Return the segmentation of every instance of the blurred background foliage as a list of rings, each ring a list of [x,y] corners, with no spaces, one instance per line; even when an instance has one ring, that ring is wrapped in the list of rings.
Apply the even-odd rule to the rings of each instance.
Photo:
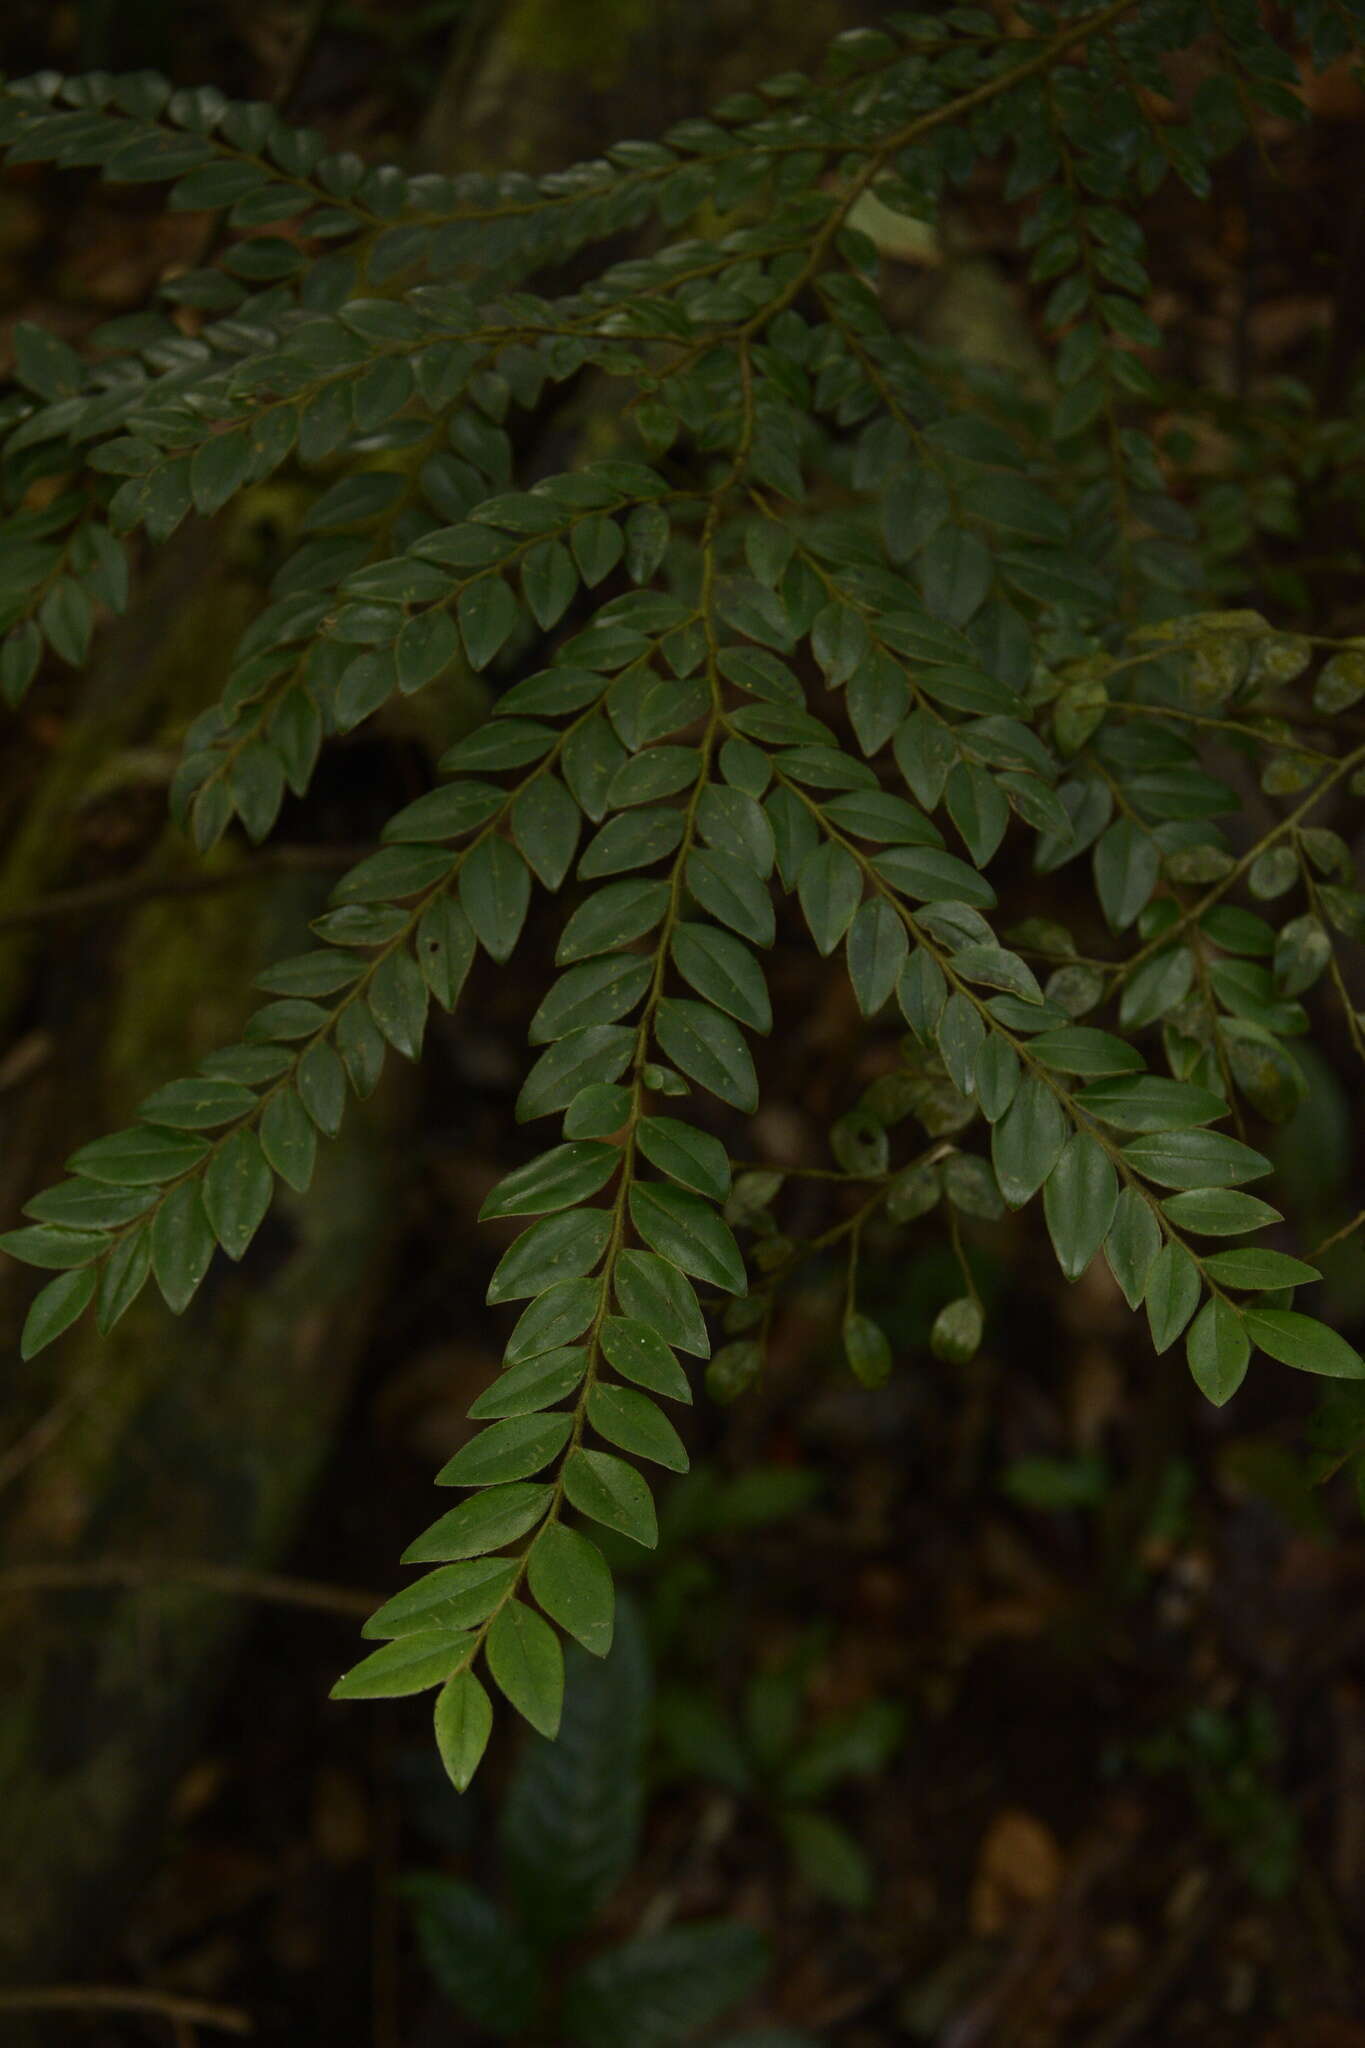
[[[860,1390],[839,1366],[840,1272],[811,1265],[781,1314],[763,1387],[700,1422],[711,1470],[674,1489],[661,1542],[609,1665],[575,1670],[561,1747],[507,1733],[479,1790],[459,1803],[429,1755],[422,1707],[368,1713],[324,1703],[376,1578],[426,1512],[430,1470],[457,1447],[498,1345],[481,1303],[494,1237],[471,1224],[506,1165],[528,1003],[521,987],[477,968],[470,1001],[436,1028],[421,1071],[393,1078],[328,1156],[324,1178],[175,1326],[148,1302],[107,1344],[86,1335],[1,1387],[0,1982],[115,1979],[251,2015],[264,2043],[669,2042],[1114,2048],[1133,2042],[1348,2048],[1365,2045],[1365,1541],[1333,1447],[1365,1425],[1346,1388],[1325,1420],[1283,1374],[1216,1413],[1192,1397],[1179,1353],[1153,1362],[1100,1267],[1066,1291],[1028,1218],[976,1219],[972,1258],[983,1297],[1006,1305],[969,1367],[930,1360],[928,1331],[958,1280],[937,1238],[908,1262],[865,1240],[863,1286],[900,1362],[886,1390]],[[194,894],[164,810],[169,745],[284,557],[306,501],[278,482],[142,561],[140,598],[84,676],[32,700],[0,762],[0,1179],[8,1215],[70,1148],[233,1031],[248,974],[283,950],[445,740],[409,705],[335,753],[273,856],[221,848]],[[0,69],[142,67],[277,103],[339,145],[420,165],[549,167],[672,121],[878,11],[831,0],[793,11],[770,0],[11,0],[0,26]],[[1209,485],[1226,534],[1229,598],[1362,630],[1359,453],[1331,471],[1313,413],[1351,397],[1365,269],[1365,99],[1345,71],[1318,82],[1311,130],[1276,131],[1225,167],[1209,205],[1163,197],[1148,223],[1172,372],[1208,395],[1206,427],[1239,474]],[[0,183],[0,335],[22,317],[76,340],[195,256],[203,223],[70,174],[26,172]],[[998,193],[983,175],[937,238],[908,236],[887,267],[899,314],[948,348],[1029,370],[1038,360]],[[772,1150],[818,1161],[827,1125],[875,1074],[849,992],[778,948],[772,980],[785,1027],[767,1053]],[[1312,1087],[1274,1146],[1310,1236],[1336,1230],[1354,1205],[1361,1112],[1330,1060],[1305,1057]],[[34,2043],[169,2040],[168,2018],[71,2013],[35,2023]],[[1331,1275],[1341,1318],[1365,1314],[1359,1243],[1341,1249]],[[583,409],[539,424],[560,467],[594,432]],[[0,1306],[12,1334],[25,1290],[7,1274]]]

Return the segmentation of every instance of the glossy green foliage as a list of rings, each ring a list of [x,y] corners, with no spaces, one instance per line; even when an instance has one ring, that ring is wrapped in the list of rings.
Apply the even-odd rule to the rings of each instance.
[[[509,1324],[503,1375],[473,1405],[475,1432],[438,1479],[463,1495],[407,1553],[430,1572],[381,1608],[341,1697],[435,1691],[439,1753],[461,1789],[479,1765],[499,1695],[547,1738],[564,1716],[565,1643],[601,1658],[613,1642],[612,1541],[655,1545],[659,1478],[686,1469],[693,1393],[735,1401],[761,1376],[775,1299],[808,1253],[846,1260],[843,1364],[869,1388],[897,1369],[896,1345],[858,1293],[865,1232],[948,1233],[963,1271],[932,1325],[931,1351],[950,1368],[971,1360],[988,1328],[965,1248],[971,1232],[1033,1203],[1068,1281],[1100,1254],[1159,1352],[1183,1341],[1197,1387],[1226,1401],[1256,1355],[1336,1380],[1365,1377],[1360,1355],[1292,1294],[1319,1276],[1276,1239],[1281,1213],[1244,1187],[1270,1174],[1265,1133],[1299,1109],[1309,1082],[1295,1046],[1333,1002],[1365,1051],[1342,960],[1365,930],[1348,829],[1365,753],[1343,715],[1365,692],[1365,652],[1223,604],[1245,570],[1168,432],[1141,212],[1168,177],[1200,198],[1255,107],[1296,120],[1295,62],[1252,10],[1173,0],[1080,7],[1021,4],[1013,35],[976,9],[911,14],[839,37],[817,77],[780,76],[667,133],[546,178],[414,176],[327,152],[262,109],[137,78],[31,79],[0,89],[0,140],[12,162],[86,166],[227,217],[216,257],[84,355],[29,325],[1,409],[0,690],[17,704],[44,659],[81,663],[99,619],[126,603],[128,553],[287,468],[310,493],[301,539],[234,653],[226,692],[186,732],[170,804],[200,853],[231,831],[262,841],[328,744],[410,695],[480,678],[489,705],[313,921],[316,944],[268,971],[239,1040],[149,1096],[132,1128],[85,1145],[2,1245],[53,1275],[31,1306],[23,1350],[36,1353],[90,1306],[107,1331],[152,1276],[172,1313],[189,1307],[217,1250],[243,1259],[279,1182],[302,1194],[351,1097],[372,1092],[390,1051],[417,1058],[433,1008],[452,1009],[479,952],[504,969],[532,928],[543,974],[516,1113],[528,1142],[483,1213],[519,1225],[488,1286]],[[775,1017],[765,961],[777,945],[848,981],[852,1009],[885,1043],[884,1072],[829,1130],[837,1220],[809,1241],[787,1235],[780,1168],[737,1171]],[[893,320],[885,270],[897,215],[922,224],[985,157],[999,158],[1032,308],[1054,347],[1041,383],[942,355]],[[611,380],[621,400],[600,459],[559,475],[528,459],[531,416],[546,393]],[[1317,64],[1343,56],[1360,9],[1311,1],[1290,11]],[[612,2040],[624,1965],[587,1983],[566,2025]],[[1205,79],[1188,120],[1161,93],[1170,65]],[[594,270],[589,252],[649,226],[635,255]],[[804,1812],[805,1860],[831,1849]]]

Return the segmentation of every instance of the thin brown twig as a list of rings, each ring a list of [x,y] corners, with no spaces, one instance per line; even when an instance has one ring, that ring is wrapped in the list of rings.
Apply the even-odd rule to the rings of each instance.
[[[50,1590],[113,1587],[131,1588],[179,1584],[265,1602],[353,1616],[368,1616],[383,1597],[355,1589],[237,1567],[159,1559],[102,1559],[94,1562],[42,1563],[16,1566],[0,1571],[0,1596]]]
[[[156,897],[200,894],[240,886],[271,872],[330,872],[345,869],[374,849],[369,846],[291,846],[285,845],[216,873],[157,876],[141,870],[120,877],[52,893],[16,910],[0,912],[0,931],[16,929],[49,919],[78,915]]]
[[[164,2018],[171,2023],[183,2022],[241,2036],[254,2033],[254,2022],[246,2011],[172,1993],[131,1987],[68,1985],[64,1986],[24,1987],[0,1992],[0,2013],[73,2011],[146,2013]]]

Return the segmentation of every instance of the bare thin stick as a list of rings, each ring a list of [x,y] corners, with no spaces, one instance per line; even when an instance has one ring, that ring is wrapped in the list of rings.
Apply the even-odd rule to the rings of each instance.
[[[137,2012],[163,2017],[172,2024],[181,2022],[242,2036],[249,2035],[255,2030],[250,2016],[242,2010],[160,1991],[116,1986],[52,1986],[0,1991],[0,2012],[80,2011]]]
[[[237,1597],[352,1616],[368,1616],[381,1597],[359,1590],[235,1567],[174,1560],[138,1559],[129,1560],[107,1559],[96,1562],[48,1563],[15,1566],[0,1572],[0,1596],[42,1590],[121,1586],[191,1585]]]

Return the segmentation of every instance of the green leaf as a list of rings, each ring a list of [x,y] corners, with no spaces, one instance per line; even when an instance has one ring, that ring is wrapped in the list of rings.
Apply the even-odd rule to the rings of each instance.
[[[552,1148],[505,1177],[479,1210],[480,1222],[503,1216],[542,1215],[574,1206],[602,1188],[615,1172],[620,1156],[618,1148],[608,1145],[581,1142]]]
[[[1042,993],[1032,972],[1019,956],[992,942],[976,941],[962,946],[954,952],[952,963],[955,973],[967,980],[1012,994],[1029,1004],[1042,1005]],[[925,912],[926,921],[933,915]]]
[[[505,1592],[516,1582],[516,1561],[497,1558],[449,1564],[432,1571],[382,1605],[365,1624],[361,1633],[368,1639],[394,1639],[426,1629],[461,1631],[471,1629],[487,1618]]]
[[[958,626],[965,624],[980,607],[990,588],[993,573],[990,552],[976,535],[961,529],[943,526],[928,540],[918,558],[919,581],[928,610],[936,617]]]
[[[612,1646],[614,1619],[614,1591],[610,1571],[599,1549],[585,1537],[557,1522],[547,1525],[533,1544],[528,1560],[528,1580],[531,1592],[546,1614],[595,1656],[604,1657]]]
[[[578,872],[581,879],[597,879],[608,875],[633,871],[656,862],[674,851],[683,836],[684,820],[678,809],[661,806],[641,808],[620,813],[607,821],[590,842],[580,861]]]
[[[567,2039],[581,2048],[667,2048],[667,2044],[688,2042],[755,1988],[767,1964],[767,1948],[758,1933],[731,1920],[711,1923],[696,1922],[630,1940],[595,1956],[570,1979],[565,1995],[563,2022]]]
[[[736,1023],[708,1004],[671,996],[660,1001],[655,1019],[655,1033],[661,1049],[687,1075],[724,1102],[750,1113],[758,1106],[758,1087],[752,1057]]]
[[[740,1295],[747,1293],[747,1274],[733,1234],[708,1202],[684,1189],[661,1183],[638,1183],[629,1190],[630,1219],[650,1247],[672,1263],[706,1283]]]
[[[1335,1331],[1313,1318],[1288,1309],[1248,1307],[1243,1312],[1244,1325],[1254,1346],[1272,1357],[1295,1368],[1328,1377],[1352,1380],[1365,1379],[1365,1360]]]
[[[1097,1119],[1122,1130],[1161,1133],[1202,1125],[1229,1115],[1229,1104],[1220,1096],[1190,1083],[1150,1074],[1129,1074],[1091,1084],[1075,1096],[1076,1105]]]
[[[65,1162],[72,1172],[93,1180],[122,1187],[160,1184],[189,1171],[207,1156],[209,1148],[205,1140],[194,1135],[139,1126],[86,1144]]]
[[[495,1423],[478,1434],[437,1473],[437,1484],[484,1487],[531,1477],[553,1459],[568,1441],[573,1418],[559,1412],[516,1417]]]
[[[875,899],[860,906],[847,933],[846,952],[850,977],[861,1014],[869,1019],[882,1009],[896,987],[909,953],[909,941],[903,922],[883,899]]]
[[[526,1533],[542,1519],[554,1497],[554,1488],[548,1484],[516,1483],[476,1494],[442,1516],[403,1552],[403,1563],[424,1563],[478,1557],[497,1550]]]
[[[639,1123],[636,1133],[638,1147],[654,1165],[684,1186],[716,1201],[724,1201],[730,1190],[730,1168],[725,1148],[718,1140],[676,1119],[668,1117],[647,1117]]]
[[[436,1628],[408,1634],[375,1650],[334,1684],[329,1695],[333,1700],[391,1698],[414,1694],[444,1683],[469,1651],[470,1637]]]
[[[686,1451],[671,1422],[648,1396],[633,1389],[598,1383],[589,1392],[587,1409],[589,1422],[597,1434],[619,1448],[662,1465],[675,1472],[686,1472],[689,1462]]]
[[[1149,1135],[1135,1140],[1123,1148],[1123,1158],[1138,1173],[1162,1186],[1186,1189],[1232,1184],[1254,1178],[1271,1171],[1270,1161],[1241,1142],[1207,1130],[1197,1129]]]
[[[590,1519],[599,1522],[647,1548],[655,1548],[658,1538],[657,1519],[652,1495],[643,1477],[631,1466],[612,1454],[577,1448],[566,1459],[563,1474],[564,1492],[571,1504]]]
[[[395,648],[395,658],[398,687],[404,695],[411,694],[437,678],[452,664],[458,651],[459,642],[454,623],[442,607],[433,608],[409,619],[400,633]]]
[[[552,1738],[558,1731],[563,1699],[564,1675],[561,1645],[554,1631],[541,1616],[521,1602],[509,1601],[497,1614],[487,1635],[485,1649],[490,1673],[508,1701],[539,1732]]]
[[[1192,1376],[1200,1390],[1213,1405],[1221,1406],[1237,1391],[1245,1377],[1251,1346],[1242,1318],[1229,1303],[1216,1296],[1207,1301],[1190,1327],[1187,1339],[1187,1357]]]
[[[1067,1138],[1066,1120],[1050,1088],[1032,1075],[1023,1081],[1006,1113],[994,1127],[992,1135],[992,1159],[1002,1194],[1011,1207],[1020,1207],[1034,1195],[1055,1167]]]
[[[126,1235],[115,1247],[106,1261],[98,1282],[96,1297],[96,1321],[100,1334],[107,1334],[136,1298],[150,1273],[150,1231],[143,1226]]]
[[[826,841],[813,852],[802,867],[798,883],[799,901],[821,956],[829,956],[850,926],[862,895],[863,881],[859,866],[847,849],[832,841]]]
[[[1152,1340],[1157,1353],[1163,1353],[1176,1340],[1189,1321],[1199,1303],[1201,1288],[1199,1273],[1193,1261],[1180,1245],[1172,1242],[1165,1245],[1154,1260],[1148,1275],[1145,1297]]]
[[[562,1126],[565,1137],[574,1140],[606,1137],[620,1130],[630,1119],[633,1100],[632,1090],[621,1085],[606,1083],[590,1083],[574,1096],[566,1111]]]
[[[650,1730],[650,1672],[640,1626],[628,1601],[621,1600],[611,1650],[603,1657],[591,1657],[575,1643],[567,1651],[565,1700],[559,1735],[552,1744],[539,1737],[525,1743],[499,1805],[498,1822],[502,1871],[520,1918],[540,1946],[560,1945],[589,1926],[637,1859],[643,1807],[645,1747]]]
[[[772,1029],[772,1010],[761,966],[747,946],[734,934],[702,923],[680,922],[669,936],[673,962],[686,981],[709,1002],[749,1027],[764,1033]]]
[[[977,1056],[974,1074],[974,1087],[983,1112],[990,1123],[998,1122],[1013,1101],[1021,1076],[1019,1058],[1007,1040],[995,1033],[985,1039]]]
[[[0,1236],[0,1251],[29,1264],[52,1269],[70,1269],[88,1265],[107,1249],[110,1240],[98,1233],[72,1230],[53,1225],[41,1224],[18,1229]]]
[[[413,1901],[416,1929],[423,1959],[443,1998],[479,2029],[499,2035],[520,2031],[532,2024],[541,1995],[542,1977],[540,1962],[524,1933],[484,1892],[452,1878],[428,1875],[404,1879],[401,1889]],[[466,1694],[457,1709],[463,1719],[469,1712]],[[479,1760],[475,1753],[464,1784]]]
[[[394,950],[381,961],[370,981],[367,996],[370,1010],[385,1039],[406,1057],[415,1059],[420,1052],[425,1030],[428,1005],[428,988],[414,959],[404,950]]]
[[[628,1064],[635,1046],[635,1032],[624,1025],[588,1026],[565,1034],[543,1053],[532,1068],[517,1099],[515,1114],[520,1123],[567,1107],[581,1091],[594,1084],[614,1082]]]
[[[956,857],[933,847],[917,846],[898,846],[873,856],[873,865],[881,876],[900,893],[925,902],[955,901],[981,909],[993,908],[997,900],[994,889],[982,876]]]
[[[950,771],[946,782],[945,798],[949,815],[965,843],[974,865],[979,868],[987,864],[999,847],[1009,821],[1009,803],[995,776],[973,763],[959,762]]]
[[[579,521],[573,529],[571,540],[574,558],[585,584],[591,589],[602,581],[620,561],[624,552],[624,540],[620,528],[615,521],[603,515],[596,515]]]
[[[34,1298],[27,1313],[21,1334],[20,1347],[21,1357],[27,1361],[63,1333],[84,1311],[95,1293],[96,1273],[91,1266],[82,1269],[60,1273],[45,1285]]]
[[[1133,924],[1153,894],[1160,872],[1160,853],[1154,838],[1132,819],[1122,818],[1113,823],[1098,840],[1093,857],[1096,886],[1104,913],[1113,930],[1123,931]]]
[[[524,1230],[497,1265],[484,1297],[489,1304],[528,1298],[540,1293],[549,1283],[579,1277],[592,1271],[601,1258],[611,1235],[611,1214],[602,1208],[568,1210],[543,1219]]]
[[[579,577],[572,557],[561,541],[546,540],[531,548],[523,559],[521,570],[522,590],[533,616],[542,630],[549,630],[561,619],[577,592]]]
[[[609,1317],[604,1320],[600,1335],[603,1354],[618,1373],[651,1391],[686,1404],[693,1402],[690,1383],[667,1344],[646,1322],[626,1317]]]
[[[467,1413],[472,1421],[531,1414],[544,1410],[574,1391],[586,1372],[587,1352],[583,1347],[562,1347],[537,1355],[516,1366],[504,1369],[490,1387],[472,1403]]]
[[[775,914],[768,886],[762,877],[715,853],[706,850],[690,853],[686,865],[686,884],[700,907],[743,938],[764,947],[772,945],[775,935]]]
[[[478,671],[486,667],[509,637],[517,623],[518,609],[513,593],[497,576],[488,575],[470,584],[460,592],[456,607],[460,629],[470,666]]]
[[[934,958],[923,945],[917,945],[899,979],[897,990],[898,1001],[906,1020],[926,1046],[934,1041],[947,997],[946,977]]]
[[[712,783],[703,788],[697,803],[696,820],[701,837],[723,857],[730,857],[765,880],[771,874],[775,859],[775,845],[772,827],[765,812],[755,799],[741,790]]]
[[[204,1205],[199,1184],[188,1180],[172,1190],[158,1206],[151,1223],[151,1248],[153,1272],[161,1292],[172,1313],[179,1314],[187,1307],[205,1274],[215,1248],[215,1238]]]
[[[139,1116],[150,1122],[185,1130],[214,1129],[255,1109],[257,1099],[253,1091],[239,1083],[197,1077],[169,1084],[157,1090],[139,1106]]]
[[[656,745],[624,760],[613,776],[608,791],[609,804],[612,809],[653,802],[694,785],[700,766],[700,753],[694,746]]]
[[[286,1087],[273,1095],[267,1103],[260,1121],[259,1134],[261,1149],[269,1166],[298,1192],[305,1192],[311,1182],[316,1154],[316,1130],[297,1094]]]
[[[797,1870],[812,1892],[849,1912],[865,1912],[873,1902],[876,1882],[865,1854],[846,1830],[823,1813],[797,1807],[781,1813],[781,1829]]]
[[[589,1324],[597,1306],[599,1283],[590,1279],[572,1278],[551,1286],[524,1311],[506,1347],[506,1360],[509,1365],[573,1342]]]
[[[117,1188],[75,1178],[59,1183],[31,1198],[24,1204],[24,1213],[40,1221],[62,1225],[77,1230],[98,1230],[115,1227],[134,1220],[145,1213],[157,1199],[155,1188]]]
[[[551,1042],[588,1025],[611,1022],[633,1009],[648,987],[654,973],[651,959],[630,955],[610,954],[590,959],[573,967],[556,982],[542,1001],[531,1022],[529,1037],[533,1045]]]
[[[1111,1160],[1095,1139],[1087,1134],[1077,1132],[1069,1139],[1044,1186],[1044,1208],[1049,1232],[1064,1276],[1070,1281],[1079,1280],[1110,1230],[1118,1200],[1118,1179]]]
[[[938,1048],[955,1086],[965,1095],[974,1085],[976,1064],[986,1036],[985,1028],[976,1005],[961,992],[954,992],[944,1006],[937,1029]]]
[[[522,930],[530,897],[530,877],[525,861],[511,843],[494,835],[473,846],[462,867],[459,885],[460,903],[479,941],[494,961],[502,964],[509,959]]]
[[[1320,1272],[1309,1264],[1276,1251],[1259,1247],[1246,1247],[1208,1254],[1204,1261],[1206,1271],[1221,1284],[1244,1290],[1273,1290],[1310,1283],[1321,1278]]]
[[[435,1737],[439,1756],[457,1792],[464,1792],[471,1782],[484,1753],[492,1725],[492,1708],[486,1692],[472,1672],[467,1670],[448,1680],[438,1696],[435,1708]],[[505,2013],[506,2007],[500,1998],[499,2011]]]
[[[342,1062],[329,1046],[319,1041],[310,1046],[300,1059],[295,1078],[300,1098],[312,1120],[324,1135],[335,1136],[341,1127],[346,1100],[346,1077]]]
[[[563,931],[554,957],[557,965],[566,965],[595,954],[619,949],[656,927],[668,907],[670,887],[666,881],[631,878],[610,883],[592,893],[571,917]]]
[[[1112,1224],[1104,1246],[1107,1261],[1130,1309],[1136,1310],[1143,1301],[1152,1267],[1162,1247],[1161,1228],[1149,1204],[1135,1188],[1127,1187],[1119,1196]]]
[[[855,1311],[845,1317],[842,1328],[842,1338],[845,1358],[854,1377],[865,1387],[876,1388],[886,1384],[891,1374],[893,1361],[890,1343],[884,1330],[868,1315]]]
[[[556,891],[565,879],[577,847],[581,823],[580,810],[561,782],[553,775],[543,773],[527,783],[514,798],[510,819],[513,838],[519,851],[544,886]]]
[[[1101,1030],[1079,1025],[1070,1025],[1036,1035],[1030,1043],[1030,1054],[1047,1067],[1087,1078],[1135,1073],[1142,1069],[1142,1056],[1135,1048]]]
[[[1241,1191],[1203,1187],[1171,1196],[1162,1205],[1163,1213],[1180,1228],[1198,1235],[1226,1236],[1242,1234],[1283,1220],[1279,1212],[1270,1205]]]

